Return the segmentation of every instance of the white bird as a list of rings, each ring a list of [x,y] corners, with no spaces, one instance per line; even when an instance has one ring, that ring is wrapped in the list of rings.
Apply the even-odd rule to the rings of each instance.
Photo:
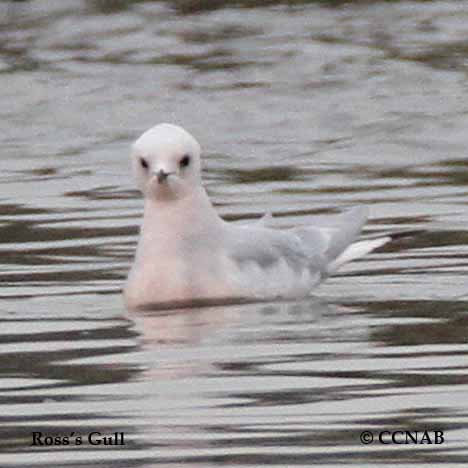
[[[225,222],[215,211],[202,184],[201,175],[201,150],[197,141],[181,127],[169,124],[159,124],[148,130],[134,143],[131,156],[133,169],[139,187],[144,197],[144,216],[135,258],[124,291],[127,307],[132,308],[161,304],[170,305],[218,300],[250,300],[303,297],[309,294],[310,290],[348,261],[360,257],[390,240],[390,236],[353,243],[367,219],[367,210],[362,207],[353,208],[343,215],[333,217],[328,225],[314,225],[283,230],[266,227],[268,215],[259,222],[249,225],[241,225]]]

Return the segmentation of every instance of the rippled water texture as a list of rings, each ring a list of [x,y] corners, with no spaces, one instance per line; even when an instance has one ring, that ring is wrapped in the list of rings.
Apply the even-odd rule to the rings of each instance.
[[[160,466],[310,466],[314,465],[465,466],[468,459],[467,229],[468,67],[468,5],[461,1],[355,1],[227,2],[42,1],[0,2],[0,164],[0,466],[46,467],[73,466],[145,467]],[[365,235],[410,228],[426,230],[419,237],[402,240],[350,265],[302,302],[236,305],[132,314],[125,311],[120,291],[134,251],[142,205],[129,174],[128,146],[143,130],[163,120],[182,124],[198,138],[205,151],[204,176],[209,193],[223,217],[234,221],[254,218],[271,209],[277,228],[308,223],[310,215],[326,215],[360,203],[371,206],[371,217]],[[401,445],[359,442],[361,431],[444,431],[444,444]],[[87,434],[97,431],[106,436],[124,432],[125,446],[90,445]],[[33,431],[54,437],[71,437],[69,445],[33,446]]]

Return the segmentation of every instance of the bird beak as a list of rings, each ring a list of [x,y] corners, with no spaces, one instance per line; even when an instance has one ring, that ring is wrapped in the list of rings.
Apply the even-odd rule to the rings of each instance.
[[[155,173],[156,176],[159,183],[163,183],[167,178],[169,176],[170,172],[166,172],[162,169],[159,170],[159,171]]]

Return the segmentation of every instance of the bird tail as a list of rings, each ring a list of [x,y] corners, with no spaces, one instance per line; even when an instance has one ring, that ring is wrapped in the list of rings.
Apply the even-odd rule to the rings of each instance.
[[[382,237],[368,240],[359,241],[350,245],[327,266],[327,271],[328,275],[332,275],[343,265],[353,260],[361,257],[392,240],[391,236]]]
[[[339,258],[350,246],[359,235],[363,226],[366,222],[368,217],[368,210],[366,207],[360,206],[351,209],[334,219],[336,224],[332,227],[323,229],[329,235],[327,248],[325,252],[324,252],[328,262],[332,262]]]
[[[384,236],[361,240],[350,245],[328,265],[327,270],[329,275],[333,274],[344,264],[361,257],[374,250],[388,243],[389,242],[416,236],[424,233],[424,230],[408,230],[391,233]]]
[[[313,255],[318,252],[323,259],[323,272],[326,276],[334,274],[341,266],[353,260],[361,257],[392,240],[403,237],[414,236],[422,231],[404,231],[356,241],[368,217],[368,208],[361,206],[351,208],[351,209],[341,215],[323,220],[316,219],[313,227],[297,228],[294,231],[305,244],[311,246]]]

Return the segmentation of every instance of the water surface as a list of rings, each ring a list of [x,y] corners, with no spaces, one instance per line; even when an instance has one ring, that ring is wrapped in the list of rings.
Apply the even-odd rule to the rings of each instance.
[[[343,465],[464,466],[468,457],[467,287],[468,239],[467,191],[468,103],[466,97],[468,7],[462,2],[431,1],[421,2],[256,2],[6,1],[0,3],[0,94],[2,101],[0,196],[0,432],[0,466],[274,466]],[[128,146],[145,129],[162,120],[181,124],[195,135],[204,149],[204,178],[210,195],[222,216],[237,223],[272,211],[276,228],[309,223],[311,215],[328,215],[357,204],[368,204],[372,213],[365,235],[412,228],[426,230],[422,235],[397,242],[350,265],[303,301],[222,306],[141,313],[126,312],[120,293],[135,247],[143,205],[130,176]],[[444,431],[444,443],[419,445],[361,444],[359,436],[364,431]],[[123,431],[125,446],[90,445],[86,437],[95,431],[107,436]],[[52,437],[74,434],[69,445],[33,446],[33,432]]]

